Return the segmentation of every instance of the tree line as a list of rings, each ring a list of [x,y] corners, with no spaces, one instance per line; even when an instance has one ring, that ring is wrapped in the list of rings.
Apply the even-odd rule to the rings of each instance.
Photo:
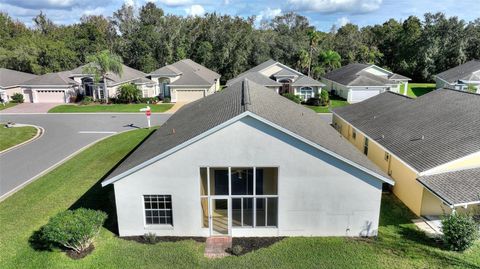
[[[353,62],[372,63],[419,81],[432,81],[433,75],[473,59],[480,59],[480,18],[467,22],[456,17],[448,17],[441,13],[426,13],[423,18],[412,16],[403,21],[391,19],[382,24],[362,27],[350,23],[328,32],[319,31],[303,16],[296,13],[289,13],[278,16],[256,27],[254,17],[245,18],[214,13],[199,17],[185,17],[167,14],[153,3],[149,2],[136,10],[132,6],[124,5],[110,16],[83,16],[78,23],[70,25],[56,25],[42,12],[33,19],[33,27],[28,27],[23,23],[13,19],[6,13],[0,13],[0,67],[38,74],[72,69],[86,62],[89,56],[107,49],[121,56],[126,65],[147,72],[151,71],[184,58],[189,58],[221,74],[223,82],[268,59],[272,58],[316,78],[328,71]]]

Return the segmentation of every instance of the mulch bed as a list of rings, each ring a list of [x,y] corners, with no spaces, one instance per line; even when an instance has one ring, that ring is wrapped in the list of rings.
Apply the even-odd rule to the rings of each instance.
[[[189,237],[169,236],[158,236],[155,238],[155,242],[152,244],[156,243],[161,242],[177,242],[187,240],[194,240],[194,241],[202,243],[206,241],[206,237]],[[152,242],[148,240],[143,236],[128,236],[124,237],[119,237],[126,240],[135,241],[139,243],[146,244],[151,244],[153,243]]]
[[[242,251],[240,255],[240,256],[248,253],[254,251],[258,250],[262,248],[266,248],[278,242],[282,241],[285,237],[235,237],[233,238],[232,239],[232,248],[237,245],[239,245],[242,247]]]
[[[76,259],[81,259],[88,255],[89,254],[95,249],[93,244],[91,244],[86,250],[80,253],[77,252],[70,249],[66,251],[67,256],[68,256],[73,259],[78,260]]]

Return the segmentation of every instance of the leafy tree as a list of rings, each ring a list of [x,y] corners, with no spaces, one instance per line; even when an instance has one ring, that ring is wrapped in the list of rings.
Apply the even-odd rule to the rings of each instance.
[[[334,69],[341,67],[341,56],[336,52],[332,50],[326,50],[328,51],[321,52],[319,56],[319,62],[326,72],[330,72]]]
[[[108,73],[111,72],[120,76],[123,71],[122,60],[120,56],[114,54],[107,50],[104,50],[96,54],[87,57],[88,64],[84,67],[83,72],[87,74],[93,74],[95,83],[99,83],[101,78],[103,82],[104,89],[105,101],[108,102],[107,76]]]

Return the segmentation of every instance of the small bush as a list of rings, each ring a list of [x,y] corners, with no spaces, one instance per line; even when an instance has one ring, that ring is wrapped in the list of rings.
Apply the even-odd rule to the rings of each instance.
[[[142,103],[155,104],[159,101],[158,97],[147,97],[145,98],[140,98],[139,102]]]
[[[15,93],[11,98],[13,103],[23,103],[24,101],[24,97],[23,95],[19,93]]]
[[[294,102],[298,104],[302,103],[301,102],[301,101],[300,97],[291,93],[284,93],[283,96],[288,99],[289,99]]]
[[[75,210],[69,210],[59,213],[50,219],[48,223],[42,228],[42,236],[46,241],[58,244],[64,247],[72,250],[77,253],[81,253],[89,249],[93,243],[94,239],[98,234],[102,226],[107,218],[107,214],[103,212],[89,209],[80,208]]]
[[[321,102],[320,98],[309,98],[306,102],[307,105],[312,106],[320,106]]]
[[[84,96],[81,101],[80,104],[83,105],[87,105],[93,103],[93,98],[90,96]]]
[[[172,100],[168,97],[167,97],[163,99],[163,103],[170,103],[171,101]]]
[[[243,247],[240,245],[236,245],[232,247],[231,252],[232,254],[236,256],[240,256],[243,252]]]
[[[321,101],[320,102],[322,106],[328,106],[330,101],[329,97],[329,93],[325,90],[323,89],[321,90],[320,99]]]
[[[136,85],[132,84],[126,84],[121,86],[120,85],[116,98],[117,98],[119,102],[128,103],[132,103],[137,102],[141,99],[142,95],[141,91]]]
[[[150,232],[145,234],[144,234],[143,238],[147,243],[151,244],[155,244],[157,241],[157,235],[154,233]]]
[[[458,251],[463,251],[469,248],[479,236],[479,227],[472,216],[468,214],[458,213],[453,213],[449,215],[444,217],[442,221],[442,225],[443,239],[446,244],[451,250]]]

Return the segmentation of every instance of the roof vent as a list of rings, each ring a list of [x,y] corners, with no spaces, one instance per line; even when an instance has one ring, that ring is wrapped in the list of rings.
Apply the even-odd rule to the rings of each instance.
[[[176,132],[175,128],[172,128],[172,134],[175,134]]]
[[[375,115],[374,114],[373,119],[376,119],[378,117]]]
[[[423,135],[420,137],[415,137],[410,140],[410,141],[414,141],[423,140],[425,139],[425,136]]]

